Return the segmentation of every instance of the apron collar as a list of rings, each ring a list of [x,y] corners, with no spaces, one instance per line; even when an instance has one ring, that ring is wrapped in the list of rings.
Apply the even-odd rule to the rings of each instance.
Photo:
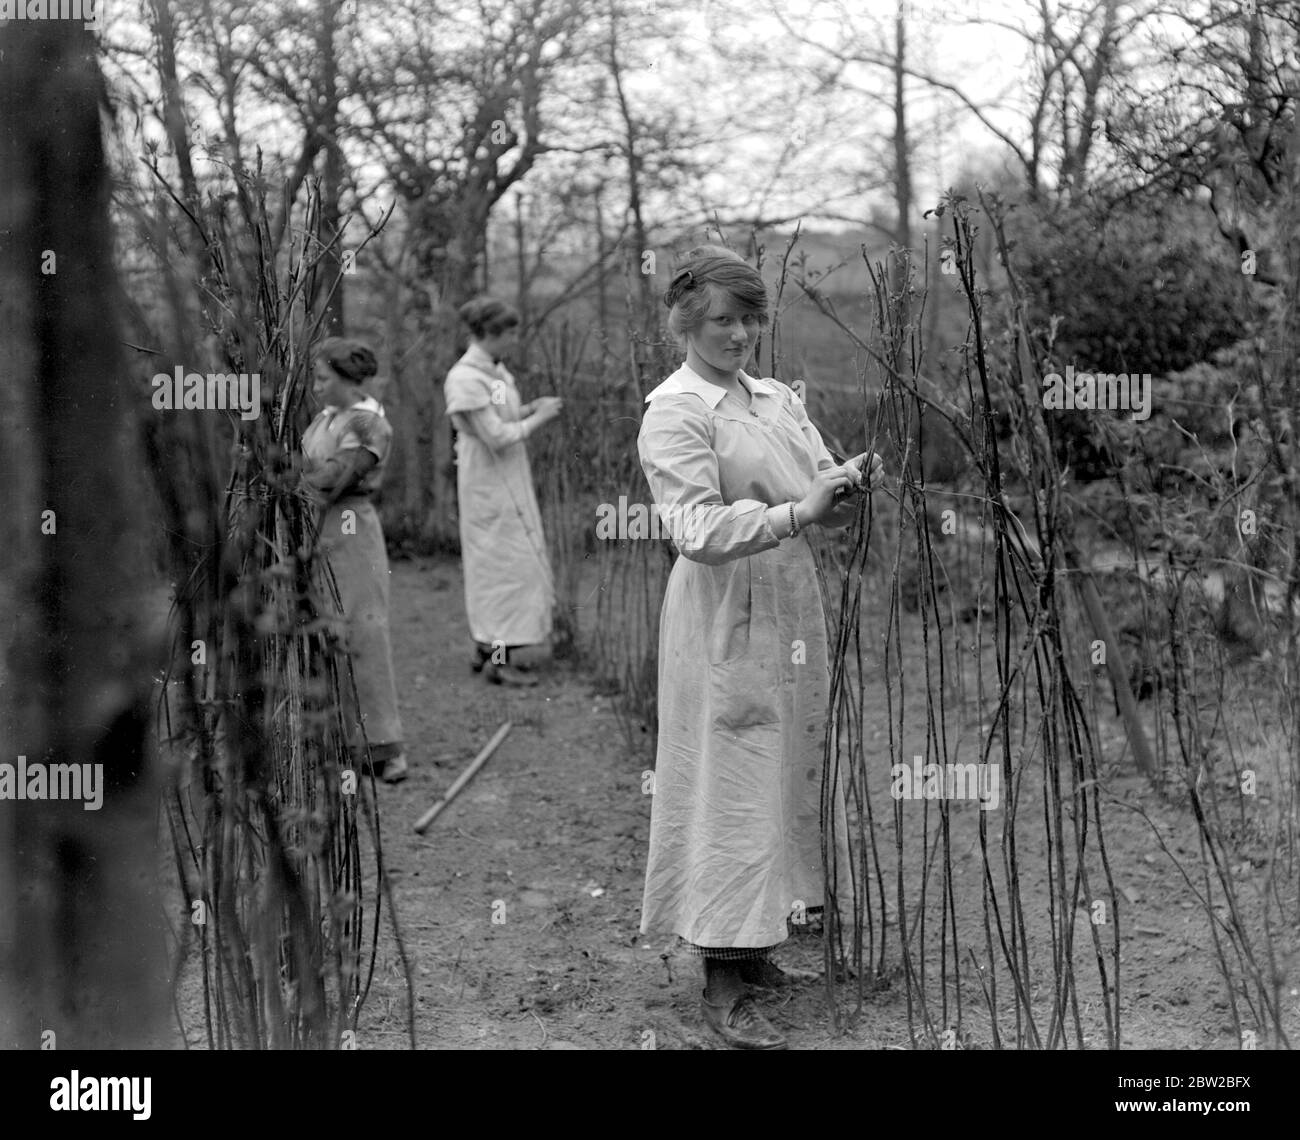
[[[477,342],[471,344],[465,354],[465,361],[490,371],[495,371],[501,364],[500,359],[494,358],[483,349]]]
[[[681,364],[680,368],[662,382],[645,397],[646,404],[661,396],[685,393],[697,395],[712,409],[716,409],[727,393],[722,387],[703,378],[685,364]],[[754,401],[770,398],[774,395],[763,382],[752,377],[742,370],[738,374],[742,387]]]

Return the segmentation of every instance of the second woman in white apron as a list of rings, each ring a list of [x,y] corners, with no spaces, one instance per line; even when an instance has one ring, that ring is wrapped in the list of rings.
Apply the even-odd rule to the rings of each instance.
[[[456,448],[459,518],[467,620],[476,648],[472,666],[494,683],[525,686],[537,684],[536,676],[519,668],[510,651],[549,643],[554,605],[553,578],[525,443],[532,434],[561,414],[561,400],[545,396],[524,406],[512,376],[502,362],[514,345],[520,318],[513,308],[488,296],[466,302],[458,311],[473,340],[445,380],[446,409],[458,433]]]

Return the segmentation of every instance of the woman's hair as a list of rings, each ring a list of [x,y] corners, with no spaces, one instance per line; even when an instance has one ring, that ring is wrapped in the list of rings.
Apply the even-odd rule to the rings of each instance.
[[[710,286],[728,296],[744,314],[755,314],[763,325],[768,321],[766,288],[759,272],[750,266],[737,254],[723,246],[707,244],[691,248],[683,255],[663,297],[664,303],[670,310],[668,321],[670,331],[679,339],[702,326],[707,316],[712,298]]]
[[[326,361],[336,374],[346,381],[358,384],[375,375],[378,370],[378,362],[374,352],[364,342],[350,338],[330,337],[323,341],[317,350],[317,355]]]
[[[511,305],[487,296],[479,296],[465,303],[458,309],[458,314],[476,339],[497,335],[520,324],[519,314]]]

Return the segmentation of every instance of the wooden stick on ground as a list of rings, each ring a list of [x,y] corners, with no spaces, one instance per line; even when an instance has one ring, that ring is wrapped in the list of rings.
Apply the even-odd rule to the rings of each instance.
[[[1106,663],[1115,697],[1139,770],[1148,780],[1155,781],[1158,773],[1157,763],[1130,685],[1130,676],[1126,659],[1115,631],[1091,575],[1085,570],[1081,570],[1082,558],[1069,542],[1063,547],[1068,569],[1078,573],[1077,582],[1083,603],[1097,635],[1104,643]]]
[[[513,723],[508,721],[501,726],[483,749],[479,752],[470,765],[457,779],[441,800],[426,812],[415,824],[415,831],[422,834],[445,807],[453,800],[491,756],[509,733]]]

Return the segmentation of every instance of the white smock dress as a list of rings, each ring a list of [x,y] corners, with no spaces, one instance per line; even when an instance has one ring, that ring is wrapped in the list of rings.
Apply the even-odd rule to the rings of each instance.
[[[805,497],[817,470],[834,462],[799,400],[785,384],[740,373],[748,405],[683,366],[649,394],[639,437],[640,459],[663,524],[680,552],[667,583],[659,640],[659,733],[641,932],[650,936],[676,934],[700,948],[756,948],[778,945],[787,938],[787,920],[824,903],[820,805],[824,734],[830,694],[826,626],[812,551],[805,534],[779,539],[789,531],[789,503]]]
[[[456,423],[459,520],[467,617],[472,639],[484,645],[524,646],[546,643],[551,634],[554,600],[553,578],[525,443],[532,423],[521,419],[521,400],[510,372],[474,343],[449,372],[445,382],[446,410]]]

